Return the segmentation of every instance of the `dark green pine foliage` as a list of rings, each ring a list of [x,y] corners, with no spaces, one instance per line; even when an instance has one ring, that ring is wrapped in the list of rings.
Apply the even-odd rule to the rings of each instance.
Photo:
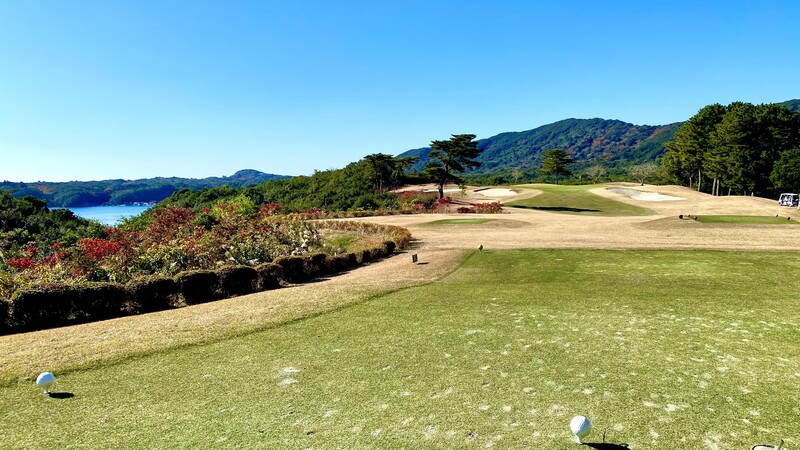
[[[292,212],[305,211],[315,208],[330,211],[367,210],[396,207],[396,198],[389,190],[405,181],[405,168],[414,161],[380,154],[372,154],[356,163],[352,163],[341,169],[318,171],[310,176],[299,176],[286,179],[269,180],[259,185],[243,188],[222,187],[195,191],[186,189],[176,192],[158,205],[174,205],[188,207],[197,210],[223,202],[229,202],[240,195],[244,195],[256,205],[275,203],[283,205],[287,210]]]
[[[542,167],[540,171],[542,174],[555,176],[556,184],[559,184],[559,180],[561,176],[567,176],[571,173],[568,166],[574,162],[567,152],[563,149],[558,148],[545,151],[542,157]]]
[[[100,224],[75,216],[71,211],[63,209],[52,210],[48,209],[45,202],[34,197],[28,196],[18,199],[13,198],[9,192],[0,190],[0,258],[4,258],[18,256],[17,251],[22,247],[28,245],[41,246],[36,250],[48,250],[56,243],[65,247],[73,245],[80,239],[88,237],[101,237],[104,232],[104,227]]]
[[[664,172],[678,182],[698,185],[699,190],[719,195],[725,192],[741,195],[771,196],[792,182],[790,152],[800,146],[800,113],[791,111],[781,104],[768,104],[756,105],[736,101],[726,106],[710,105],[702,109],[676,132],[674,140],[665,144],[668,149],[663,161]]]
[[[800,148],[795,148],[783,151],[780,157],[775,163],[770,178],[777,190],[784,192],[800,192]]]
[[[429,159],[424,169],[425,175],[429,177],[431,181],[437,184],[439,198],[444,198],[443,188],[446,183],[462,184],[464,179],[457,175],[469,169],[473,169],[481,165],[475,159],[480,155],[481,151],[475,141],[476,135],[472,134],[458,134],[445,141],[432,141],[431,150],[427,155]]]

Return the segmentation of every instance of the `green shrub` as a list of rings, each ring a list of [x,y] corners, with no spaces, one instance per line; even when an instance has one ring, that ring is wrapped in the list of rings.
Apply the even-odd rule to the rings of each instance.
[[[218,286],[219,295],[224,298],[228,298],[252,293],[256,291],[258,286],[258,272],[254,269],[250,267],[241,266],[219,269],[217,273],[219,279]]]
[[[176,285],[186,304],[191,305],[209,302],[220,298],[218,293],[219,277],[216,272],[204,270],[181,272],[175,278]]]
[[[120,285],[107,283],[94,283],[86,285],[72,286],[60,284],[54,284],[34,286],[17,291],[12,298],[9,317],[9,326],[18,331],[25,331],[49,328],[71,324],[107,319],[123,315],[122,306],[126,297],[124,288]]]
[[[136,279],[131,282],[126,286],[126,290],[128,301],[133,312],[138,313],[145,313],[159,311],[174,308],[178,306],[178,288],[175,280],[156,276],[149,276]]]
[[[126,292],[122,285],[111,283],[91,283],[87,285],[82,285],[72,286],[71,290],[77,294],[75,304],[74,314],[77,322],[88,322],[119,317],[126,314],[123,308],[126,297]]]

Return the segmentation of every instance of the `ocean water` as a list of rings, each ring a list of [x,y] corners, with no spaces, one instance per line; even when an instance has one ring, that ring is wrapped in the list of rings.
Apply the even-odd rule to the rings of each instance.
[[[77,207],[65,208],[70,210],[76,215],[80,217],[97,221],[105,225],[111,226],[116,225],[124,218],[136,216],[150,208],[152,206],[98,206],[94,207]]]

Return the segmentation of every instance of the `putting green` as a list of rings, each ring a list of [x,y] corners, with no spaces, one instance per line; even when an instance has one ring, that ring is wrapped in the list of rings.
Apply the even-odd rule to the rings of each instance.
[[[656,214],[651,210],[645,208],[620,202],[594,194],[589,190],[600,187],[596,185],[576,186],[535,185],[537,186],[523,186],[527,188],[541,190],[541,194],[530,198],[504,203],[503,206],[514,207],[561,213],[598,216],[639,216]]]
[[[450,225],[473,224],[482,224],[491,221],[495,219],[468,218],[466,219],[445,219],[434,221],[427,223],[430,225]]]

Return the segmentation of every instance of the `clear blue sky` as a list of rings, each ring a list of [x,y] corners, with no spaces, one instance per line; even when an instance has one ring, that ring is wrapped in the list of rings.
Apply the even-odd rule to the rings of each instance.
[[[76,1],[0,0],[0,181],[56,181],[165,176],[198,177],[229,175],[244,167],[285,175],[301,175],[343,166],[375,152],[397,154],[458,133],[474,133],[481,139],[501,132],[525,130],[570,117],[618,119],[638,124],[664,124],[688,119],[706,104],[741,100],[754,103],[778,102],[800,97],[800,2],[794,1],[470,1],[142,1]]]

